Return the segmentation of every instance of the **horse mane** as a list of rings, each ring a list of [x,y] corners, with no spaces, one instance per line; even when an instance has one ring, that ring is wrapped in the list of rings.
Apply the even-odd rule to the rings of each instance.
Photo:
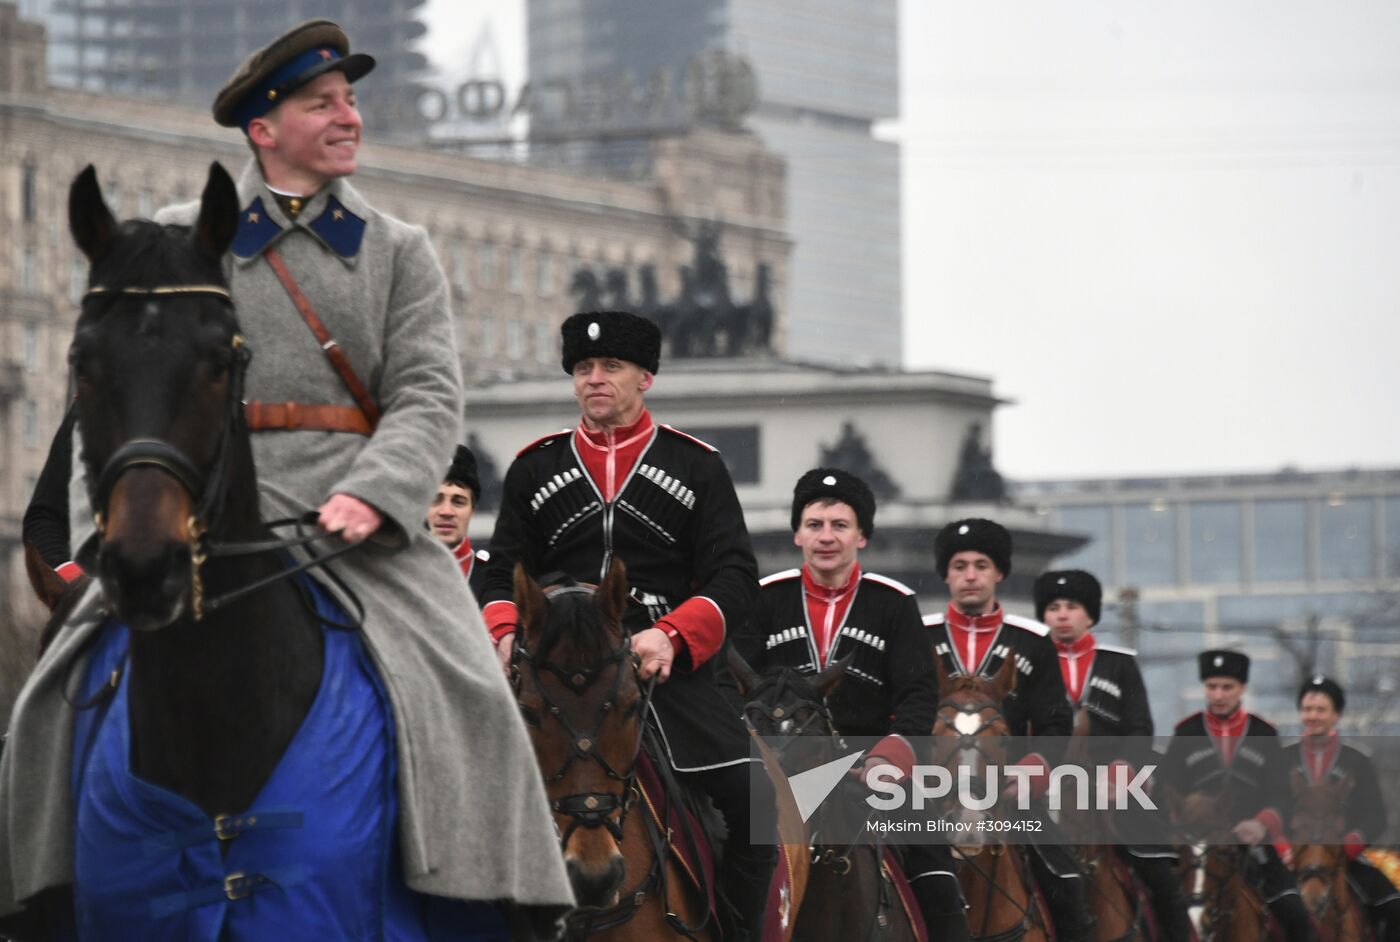
[[[761,679],[761,685],[754,693],[776,691],[779,697],[790,691],[794,692],[798,698],[819,704],[822,700],[812,682],[813,676],[790,666],[783,666],[765,672]]]
[[[108,253],[92,266],[89,284],[101,284],[107,287],[134,287],[147,288],[193,281],[223,286],[227,282],[220,265],[203,258],[190,239],[191,226],[159,224],[148,220],[134,219],[121,223]]]
[[[555,573],[544,576],[541,585],[549,602],[547,614],[540,628],[534,656],[545,657],[561,642],[568,641],[572,651],[596,663],[612,652],[614,646],[609,631],[595,602],[596,587],[576,580],[564,574]]]

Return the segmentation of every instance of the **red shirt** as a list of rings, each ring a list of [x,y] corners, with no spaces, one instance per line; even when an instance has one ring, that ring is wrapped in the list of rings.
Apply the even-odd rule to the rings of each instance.
[[[1221,754],[1223,764],[1227,766],[1231,763],[1240,740],[1243,736],[1248,724],[1248,712],[1238,707],[1229,717],[1219,718],[1207,711],[1203,714],[1207,729]]]
[[[1078,703],[1081,698],[1087,676],[1091,669],[1095,654],[1095,640],[1092,634],[1087,632],[1079,640],[1068,644],[1055,643],[1059,658],[1059,663],[1065,688],[1072,702]]]
[[[986,656],[1002,624],[1003,611],[999,605],[991,613],[975,616],[966,615],[950,602],[947,611],[945,621],[950,639],[968,674],[976,673]]]
[[[1304,736],[1301,742],[1301,749],[1310,780],[1316,782],[1323,780],[1335,762],[1340,750],[1340,742],[1338,732],[1334,729],[1324,737]]]
[[[651,439],[654,428],[649,411],[643,409],[639,419],[629,427],[592,432],[581,422],[574,437],[578,452],[588,473],[606,502],[612,502]]]
[[[465,537],[461,542],[452,548],[452,552],[462,571],[464,578],[470,578],[475,558],[469,538]]]
[[[818,657],[818,670],[825,668],[837,632],[842,627],[861,577],[861,571],[858,563],[853,566],[851,576],[842,587],[828,588],[814,581],[806,566],[802,566],[802,581],[808,616]]]

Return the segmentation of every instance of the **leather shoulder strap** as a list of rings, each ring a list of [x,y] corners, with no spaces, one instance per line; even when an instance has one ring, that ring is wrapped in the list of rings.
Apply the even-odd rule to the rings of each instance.
[[[263,254],[300,314],[322,348],[328,360],[336,371],[364,414],[371,429],[376,428],[381,415],[380,410],[359,378],[342,349],[329,332],[298,285],[276,248],[267,248]]]

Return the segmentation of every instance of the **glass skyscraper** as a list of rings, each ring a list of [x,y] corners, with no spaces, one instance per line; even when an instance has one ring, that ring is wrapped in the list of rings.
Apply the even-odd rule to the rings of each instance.
[[[900,265],[900,174],[898,145],[873,137],[875,123],[899,114],[898,22],[896,0],[695,0],[685,3],[650,0],[528,0],[529,83],[547,92],[552,82],[572,86],[575,95],[588,93],[590,81],[617,92],[619,76],[635,110],[660,92],[649,82],[661,70],[678,94],[693,80],[696,59],[719,50],[742,58],[752,66],[757,82],[757,103],[744,123],[788,162],[787,212],[795,247],[789,275],[786,354],[799,359],[897,367],[901,362]],[[638,138],[611,140],[600,134],[598,141],[553,142],[533,149],[543,158],[589,163],[596,172],[630,175],[645,171],[646,147]],[[531,129],[544,142],[562,126],[537,113]],[[661,124],[675,119],[674,110],[659,106],[652,114]]]

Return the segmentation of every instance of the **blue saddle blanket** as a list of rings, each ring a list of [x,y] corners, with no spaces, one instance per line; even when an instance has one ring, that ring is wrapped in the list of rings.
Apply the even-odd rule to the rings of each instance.
[[[324,671],[320,688],[303,723],[251,807],[212,819],[188,799],[137,777],[131,770],[127,672],[128,627],[113,620],[101,628],[84,679],[85,700],[121,669],[116,693],[99,706],[77,713],[71,788],[76,802],[75,915],[81,939],[138,939],[142,942],[215,942],[222,939],[353,940],[506,939],[505,923],[497,907],[417,894],[404,885],[397,838],[394,726],[384,691],[357,632],[324,629]],[[306,580],[319,612],[338,623],[345,617],[319,587]],[[237,834],[221,852],[219,832]]]

